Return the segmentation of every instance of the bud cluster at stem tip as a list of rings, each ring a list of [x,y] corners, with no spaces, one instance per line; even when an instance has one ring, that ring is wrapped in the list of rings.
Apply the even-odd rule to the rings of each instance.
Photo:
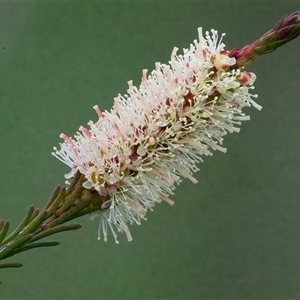
[[[251,62],[259,56],[265,54],[275,51],[279,47],[287,43],[296,38],[300,35],[300,15],[299,10],[291,14],[283,16],[274,27],[267,32],[260,38],[249,45],[247,45],[240,49],[236,48],[232,49],[229,53],[229,56],[236,59],[236,64],[232,67],[236,68],[244,66]]]

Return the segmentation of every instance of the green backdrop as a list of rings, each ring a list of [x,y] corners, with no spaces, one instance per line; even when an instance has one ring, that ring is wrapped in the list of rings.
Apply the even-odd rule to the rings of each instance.
[[[172,198],[177,203],[172,207],[162,202],[142,225],[130,227],[134,241],[129,244],[124,236],[120,236],[120,245],[116,245],[111,236],[107,243],[97,240],[98,221],[80,220],[83,227],[80,231],[62,234],[56,237],[63,244],[51,249],[37,249],[17,256],[15,260],[23,262],[23,269],[0,270],[0,299],[300,299],[300,217],[299,159],[300,95],[300,38],[273,53],[260,58],[247,68],[257,74],[256,91],[259,95],[258,102],[264,107],[260,113],[253,108],[247,110],[251,115],[251,121],[243,123],[241,133],[227,136],[225,142],[228,153],[215,153],[213,157],[205,159],[197,176],[199,182],[196,186],[185,180]],[[154,2],[122,1],[40,2],[0,2],[0,129],[0,166],[1,170],[0,193],[0,218],[9,219],[15,227],[31,204],[42,207],[55,185],[64,182],[63,174],[70,170],[50,155],[53,146],[58,145],[61,131],[72,136],[80,125],[97,118],[91,106],[98,104],[104,109],[110,109],[114,96],[127,91],[127,81],[132,79],[139,84],[143,67],[152,70],[156,61],[167,62],[174,46],[185,48],[197,37],[197,27],[201,26],[206,30],[213,28],[227,33],[224,39],[227,48],[240,47],[251,42],[273,26],[282,15],[300,9],[300,1],[269,2],[265,1],[182,1]]]

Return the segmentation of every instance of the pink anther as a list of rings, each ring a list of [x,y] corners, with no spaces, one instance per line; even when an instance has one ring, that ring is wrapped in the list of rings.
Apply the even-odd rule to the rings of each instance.
[[[72,139],[63,133],[61,133],[59,137],[65,140],[65,142],[69,144],[72,148],[72,151],[73,149],[75,155],[76,155],[77,158],[78,156],[78,152],[75,144]]]
[[[121,111],[120,110],[120,107],[119,102],[120,98],[119,97],[115,97],[114,100],[114,107],[117,112]]]
[[[96,106],[93,106],[93,108],[96,112],[99,118],[104,118],[104,116],[98,105],[94,105]]]
[[[86,137],[90,139],[91,139],[92,136],[89,130],[86,128],[82,126],[81,127],[80,125],[79,130],[81,130],[81,131],[85,136]]]

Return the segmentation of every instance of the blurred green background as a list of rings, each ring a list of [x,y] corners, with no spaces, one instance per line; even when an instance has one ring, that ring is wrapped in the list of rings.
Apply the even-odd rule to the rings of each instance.
[[[226,154],[217,153],[211,158],[206,158],[197,177],[199,182],[196,186],[185,180],[172,198],[176,203],[172,208],[165,203],[157,206],[142,225],[130,227],[134,241],[128,244],[125,236],[119,236],[120,245],[115,245],[112,235],[107,243],[97,241],[98,222],[81,218],[82,229],[55,237],[63,243],[52,249],[38,249],[16,256],[14,260],[24,263],[24,268],[0,270],[0,299],[300,299],[300,217],[299,159],[300,95],[300,38],[273,53],[260,58],[247,68],[257,74],[256,91],[259,95],[258,102],[264,107],[260,113],[253,108],[247,109],[252,121],[243,123],[241,133],[225,137]],[[42,207],[55,185],[64,182],[63,174],[69,172],[68,168],[51,156],[52,147],[58,145],[61,131],[72,136],[80,125],[98,119],[91,106],[98,104],[104,109],[110,109],[114,96],[127,91],[127,81],[132,79],[139,84],[143,67],[152,70],[156,61],[167,62],[174,46],[185,48],[197,37],[197,27],[202,26],[206,30],[213,28],[226,33],[224,41],[228,50],[251,42],[273,26],[282,15],[300,9],[299,1],[272,2],[260,1],[130,2],[38,2],[28,3],[0,3],[0,126],[1,130],[0,143],[1,193],[0,218],[9,219],[15,227],[31,204]]]

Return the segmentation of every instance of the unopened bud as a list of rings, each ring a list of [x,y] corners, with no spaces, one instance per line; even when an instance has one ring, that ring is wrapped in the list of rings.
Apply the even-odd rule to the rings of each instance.
[[[225,70],[226,69],[230,66],[235,64],[236,61],[234,57],[229,57],[228,52],[224,50],[218,52],[215,57],[213,61],[214,65],[217,70],[221,69]]]
[[[252,85],[256,79],[256,75],[254,73],[250,72],[241,72],[239,76],[237,78],[238,82],[242,85],[240,86]]]

